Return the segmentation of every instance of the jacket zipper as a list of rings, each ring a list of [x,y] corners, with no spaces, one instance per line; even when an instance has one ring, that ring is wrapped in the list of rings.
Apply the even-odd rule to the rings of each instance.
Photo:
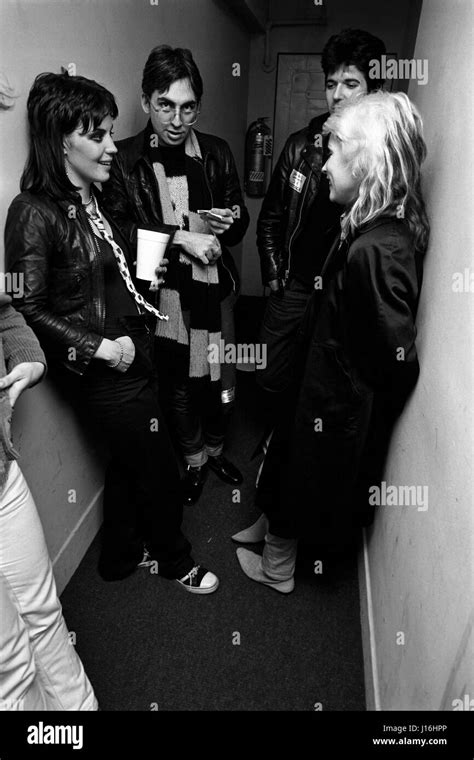
[[[85,228],[87,232],[88,237],[92,242],[92,246],[96,254],[97,259],[99,263],[99,270],[102,274],[103,269],[101,253],[95,237],[90,228],[87,218],[83,221],[85,221]],[[105,303],[104,298],[99,298],[101,306],[100,307],[99,320],[100,334],[104,335],[103,334],[105,325]],[[102,276],[100,275],[101,280],[100,285],[103,290],[103,285]]]
[[[302,211],[304,206],[304,202],[308,189],[310,182],[310,173],[307,176],[307,181],[304,190],[303,196],[301,200],[299,212],[299,216],[298,221],[291,235],[288,245],[288,257],[287,268],[285,272],[284,279],[284,283],[285,285],[289,274],[291,261],[291,245],[294,237],[297,231],[301,221]]]

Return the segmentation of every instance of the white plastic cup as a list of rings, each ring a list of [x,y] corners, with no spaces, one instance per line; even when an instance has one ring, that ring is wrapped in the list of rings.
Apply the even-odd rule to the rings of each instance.
[[[152,281],[155,277],[155,270],[160,264],[163,258],[169,238],[168,234],[155,231],[137,228],[137,262],[136,275],[138,279]]]

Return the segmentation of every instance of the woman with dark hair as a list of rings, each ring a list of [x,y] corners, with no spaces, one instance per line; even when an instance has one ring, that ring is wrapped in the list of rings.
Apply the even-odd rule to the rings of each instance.
[[[146,298],[137,290],[129,266],[133,237],[126,238],[103,211],[96,183],[107,183],[116,149],[111,136],[117,108],[113,95],[96,82],[85,78],[47,73],[37,77],[28,97],[28,114],[31,144],[29,157],[21,182],[21,192],[10,205],[6,224],[5,239],[7,268],[24,278],[24,291],[17,304],[44,347],[56,379],[104,435],[112,456],[105,475],[103,544],[98,569],[105,580],[117,580],[128,576],[137,566],[157,562],[160,576],[176,580],[191,593],[206,594],[217,590],[218,578],[192,560],[190,544],[181,532],[182,504],[178,469],[158,403],[151,354],[155,321],[168,319],[152,304],[167,264],[160,268]]]
[[[322,270],[322,288],[311,298],[299,338],[299,365],[292,391],[292,403],[275,426],[258,484],[257,503],[264,513],[252,527],[234,536],[235,541],[250,543],[265,539],[263,558],[241,547],[236,551],[242,568],[249,577],[286,594],[292,590],[298,538],[318,546],[318,552],[344,549],[355,540],[359,528],[372,522],[374,509],[370,488],[380,483],[391,430],[418,378],[419,367],[415,342],[415,320],[422,277],[422,261],[428,240],[429,227],[420,187],[420,168],[426,152],[420,115],[405,94],[378,92],[341,104],[324,124],[329,138],[329,158],[323,168],[329,180],[330,200],[343,206],[340,236],[328,256]]]

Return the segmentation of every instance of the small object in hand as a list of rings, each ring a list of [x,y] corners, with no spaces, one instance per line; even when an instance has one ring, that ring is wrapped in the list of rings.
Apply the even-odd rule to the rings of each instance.
[[[224,216],[213,212],[209,210],[202,210],[202,209],[197,211],[198,214],[206,216],[210,219],[213,219],[217,221],[224,221]]]

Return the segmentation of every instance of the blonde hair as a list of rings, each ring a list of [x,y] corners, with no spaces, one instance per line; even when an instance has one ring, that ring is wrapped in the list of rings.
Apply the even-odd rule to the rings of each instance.
[[[421,191],[420,167],[426,156],[426,147],[423,137],[423,126],[420,114],[405,94],[378,91],[341,104],[325,123],[323,131],[331,134],[341,142],[343,155],[347,161],[353,177],[360,180],[358,195],[348,214],[348,218],[352,231],[384,213],[405,219],[412,234],[415,246],[419,250],[425,251],[428,242],[429,224]]]

